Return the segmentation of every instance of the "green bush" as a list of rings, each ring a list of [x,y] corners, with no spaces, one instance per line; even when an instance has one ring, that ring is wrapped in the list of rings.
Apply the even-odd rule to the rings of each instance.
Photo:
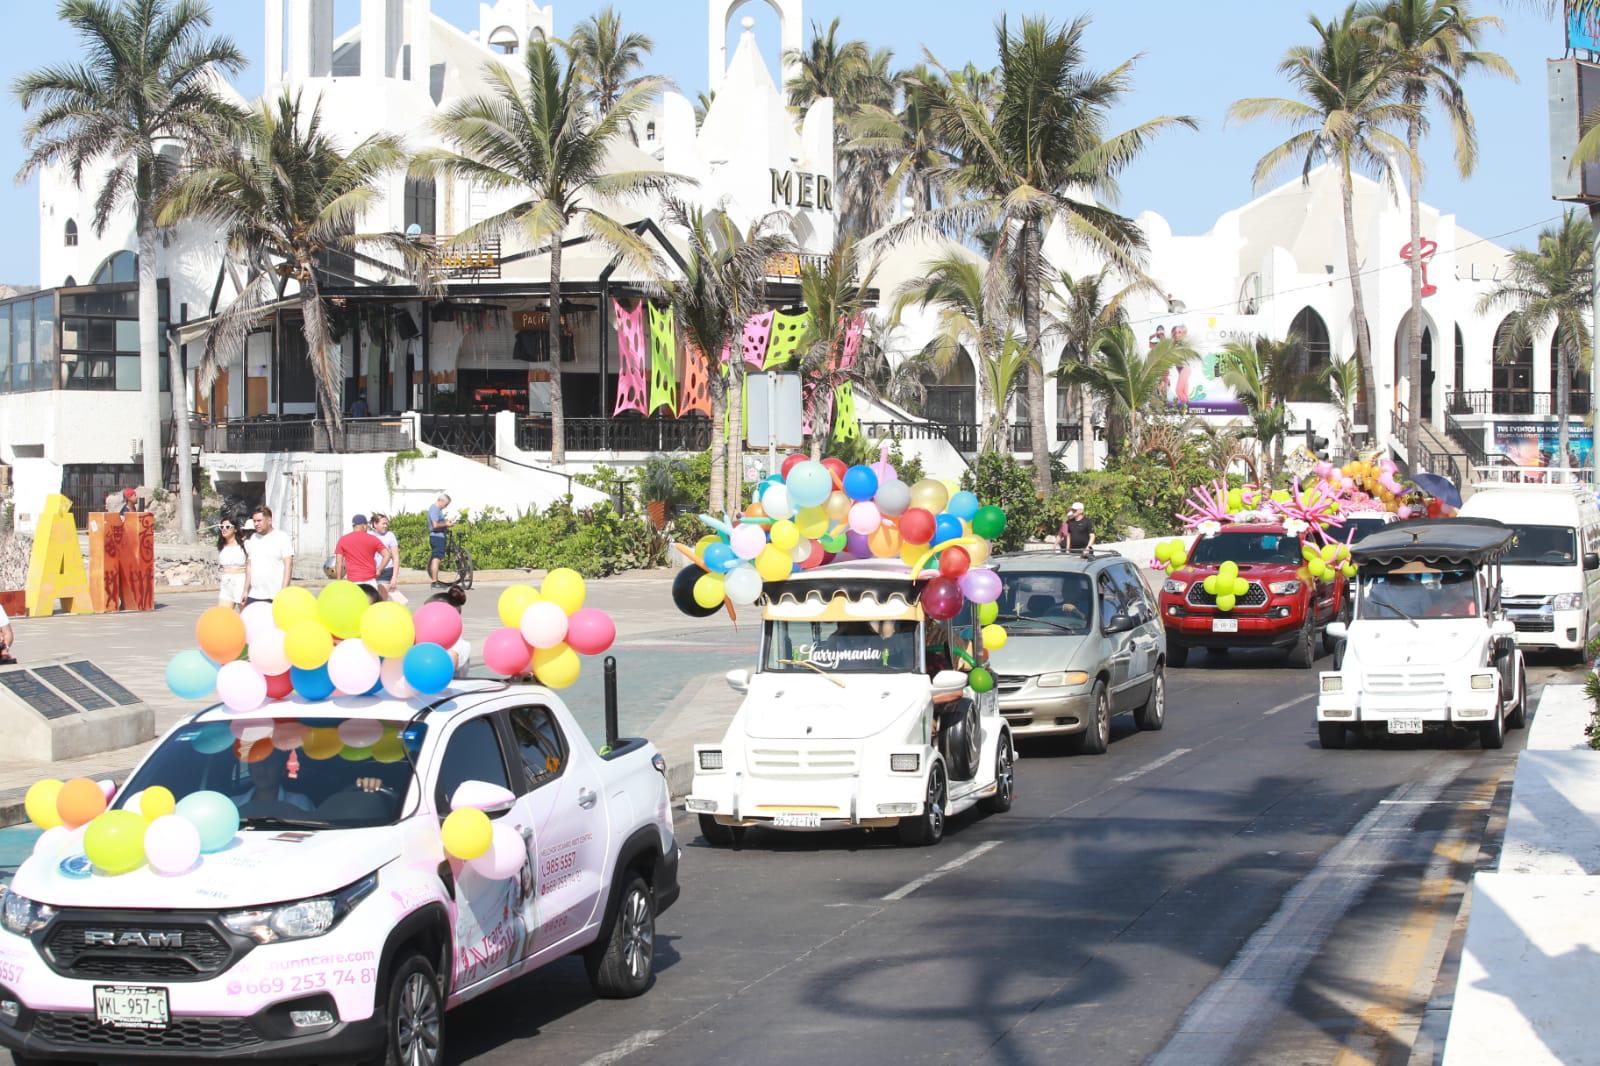
[[[464,514],[453,530],[479,569],[550,569],[566,565],[589,577],[599,577],[629,569],[659,565],[662,560],[662,544],[638,513],[618,515],[607,502],[577,511],[566,497],[542,511],[534,510],[514,518],[490,507],[477,514]],[[403,514],[394,516],[391,526],[399,541],[402,566],[415,569],[426,569],[429,557],[426,515]]]
[[[1006,512],[1007,519],[1006,528],[996,544],[1000,551],[1018,551],[1031,539],[1036,539],[1042,534],[1050,516],[1049,508],[1035,486],[1032,466],[1008,454],[988,453],[978,456],[961,480],[962,487],[975,493],[984,504],[997,506]]]

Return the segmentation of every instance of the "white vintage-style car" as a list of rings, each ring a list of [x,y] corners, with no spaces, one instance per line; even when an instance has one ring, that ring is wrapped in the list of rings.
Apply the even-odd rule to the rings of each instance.
[[[1403,520],[1372,533],[1352,548],[1353,561],[1359,568],[1354,618],[1349,624],[1329,626],[1329,635],[1342,641],[1334,670],[1320,673],[1316,714],[1320,744],[1325,748],[1343,748],[1350,730],[1368,734],[1417,734],[1454,725],[1476,729],[1484,748],[1501,748],[1507,728],[1521,728],[1527,709],[1525,666],[1501,602],[1500,558],[1513,546],[1515,529],[1488,519]]]

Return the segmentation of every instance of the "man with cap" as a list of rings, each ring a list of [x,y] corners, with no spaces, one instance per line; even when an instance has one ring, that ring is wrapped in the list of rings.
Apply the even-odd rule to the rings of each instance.
[[[1071,506],[1065,519],[1060,525],[1058,541],[1061,551],[1092,551],[1096,538],[1093,521],[1086,516],[1084,504],[1076,500]]]
[[[394,563],[393,552],[383,541],[368,531],[367,515],[357,513],[352,520],[352,531],[342,536],[337,543],[335,551],[337,576],[359,584],[373,585],[380,570]]]

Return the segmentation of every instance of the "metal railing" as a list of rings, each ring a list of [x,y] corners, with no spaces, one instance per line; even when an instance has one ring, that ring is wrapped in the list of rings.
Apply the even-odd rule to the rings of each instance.
[[[1473,479],[1479,483],[1505,483],[1555,485],[1594,484],[1594,472],[1591,468],[1552,467],[1528,467],[1505,464],[1492,464],[1473,468]]]
[[[1531,415],[1554,416],[1557,410],[1558,396],[1554,391],[1535,392],[1531,390],[1491,389],[1487,390],[1456,390],[1446,393],[1446,409],[1452,415]],[[1590,412],[1591,398],[1587,391],[1574,389],[1569,392],[1569,414],[1583,416]]]
[[[674,452],[707,450],[711,444],[711,420],[704,418],[630,418],[566,417],[563,421],[563,439],[568,452],[608,451],[621,452]],[[517,419],[515,444],[523,451],[550,452],[553,440],[552,423],[548,417],[530,416]]]
[[[426,413],[419,416],[423,443],[463,456],[483,457],[495,455],[495,414],[491,412],[471,412],[467,413]]]
[[[1488,459],[1481,441],[1481,437],[1477,437],[1459,423],[1453,413],[1447,410],[1445,418],[1446,435],[1467,455],[1471,467],[1488,466]]]
[[[881,422],[860,422],[862,436],[873,439],[898,438],[904,440],[944,440],[953,448],[964,455],[970,455],[978,452],[988,427],[970,423],[914,422],[885,421]],[[1024,423],[1008,427],[1007,442],[1010,452],[1032,452],[1032,428]],[[1066,439],[1076,440],[1077,429],[1074,425],[1072,437]]]
[[[372,453],[402,451],[416,446],[408,420],[393,418],[346,418],[340,428],[331,432],[327,422],[311,419],[261,419],[232,420],[204,427],[203,448],[212,453],[338,452]]]

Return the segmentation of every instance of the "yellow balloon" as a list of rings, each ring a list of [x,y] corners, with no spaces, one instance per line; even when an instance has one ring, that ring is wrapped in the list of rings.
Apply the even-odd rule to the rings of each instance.
[[[937,516],[942,513],[949,500],[949,492],[943,484],[930,478],[926,478],[911,486],[911,507],[924,509]]]
[[[918,560],[927,553],[927,546],[915,544],[908,542],[902,542],[899,553],[901,560],[909,566],[914,566]]]
[[[714,534],[708,534],[697,541],[694,547],[693,552],[697,563],[704,566],[704,554],[706,549],[712,544],[718,542],[720,538]]]
[[[892,558],[899,554],[901,547],[901,538],[897,528],[891,524],[885,523],[868,535],[869,550],[874,558]]]
[[[285,634],[284,641],[285,653],[291,664],[304,670],[313,670],[327,663],[333,648],[332,636],[327,628],[318,621],[301,621],[295,623]]]
[[[349,581],[340,580],[332,582],[323,588],[317,599],[319,620],[334,635],[344,639],[359,637],[361,619],[371,602],[359,585]]]
[[[949,497],[953,497],[957,492],[961,491],[960,483],[957,479],[951,478],[943,478],[937,480],[945,487],[947,494],[947,503]]]
[[[500,595],[497,602],[497,611],[502,625],[512,628],[520,628],[523,613],[534,603],[540,599],[538,591],[528,584],[515,584],[505,589]]]
[[[493,824],[483,811],[471,808],[451,811],[441,826],[441,836],[444,849],[451,857],[464,861],[479,858],[489,850],[493,837]]]
[[[140,815],[128,810],[110,810],[99,815],[86,826],[83,838],[84,853],[92,863],[106,874],[117,875],[133,871],[145,862],[144,837],[147,822]]]
[[[847,494],[840,490],[835,490],[827,498],[824,503],[823,508],[828,518],[836,522],[842,522],[847,518],[853,502]]]
[[[755,558],[755,568],[764,581],[779,581],[787,579],[793,570],[793,561],[791,557],[769,545]]]
[[[796,515],[794,521],[800,536],[809,539],[816,539],[821,537],[827,532],[829,525],[829,518],[822,507],[810,507],[800,510]]]
[[[575,651],[564,642],[553,647],[534,651],[534,672],[540,683],[552,689],[562,689],[568,687],[578,679],[581,669],[581,660]]]
[[[720,573],[705,573],[696,580],[692,591],[695,601],[700,607],[708,609],[720,606],[725,598],[725,576]]]
[[[176,802],[174,794],[164,786],[156,785],[144,790],[140,797],[139,812],[147,821],[152,821],[160,817],[175,813]]]
[[[968,553],[971,567],[981,566],[989,559],[991,548],[989,541],[982,538],[974,538],[974,540],[963,545]]]
[[[403,760],[405,756],[403,741],[399,737],[398,733],[389,731],[387,727],[385,735],[371,747],[372,758],[377,762],[383,764],[397,763]]]
[[[287,633],[292,626],[299,622],[318,620],[317,600],[310,591],[303,587],[293,585],[281,590],[272,601],[272,613],[275,622],[280,629]]]
[[[302,749],[309,759],[322,761],[333,757],[341,751],[344,745],[338,734],[337,729],[332,727],[314,727],[307,734],[302,745]]]
[[[784,519],[774,523],[770,529],[770,543],[779,550],[792,552],[800,542],[800,531],[794,522]]]
[[[393,602],[381,602],[368,607],[362,616],[360,626],[360,637],[364,645],[374,654],[384,657],[402,656],[415,642],[415,629],[410,613],[403,605]]]
[[[47,830],[63,824],[57,809],[57,798],[64,784],[60,779],[48,778],[37,781],[27,789],[24,800],[26,812],[31,822],[41,829]]]
[[[568,568],[557,568],[548,574],[541,586],[540,593],[543,599],[556,603],[569,616],[582,608],[586,597],[586,587],[583,577],[575,570]]]
[[[1008,641],[1008,634],[1004,627],[998,624],[990,624],[982,627],[982,642],[984,647],[992,651],[1002,649]]]

